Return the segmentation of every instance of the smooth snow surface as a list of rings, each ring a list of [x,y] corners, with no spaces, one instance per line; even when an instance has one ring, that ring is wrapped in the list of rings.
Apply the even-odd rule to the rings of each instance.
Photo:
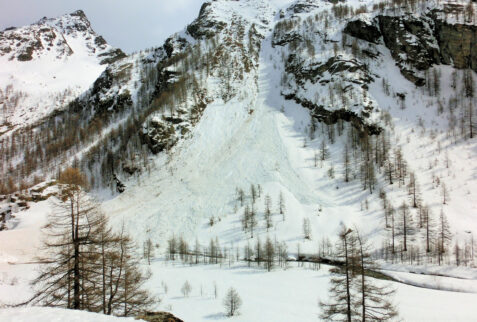
[[[241,314],[231,319],[232,321],[288,321],[319,321],[319,300],[327,300],[329,277],[328,266],[323,265],[320,270],[314,270],[308,267],[298,267],[294,264],[287,270],[278,269],[269,273],[263,269],[251,268],[241,265],[205,265],[191,266],[157,261],[151,265],[152,272],[157,272],[150,283],[151,288],[162,297],[161,308],[169,311],[185,321],[208,321],[215,320],[226,321],[231,320],[224,315],[223,300],[228,289],[233,286],[238,292],[243,302]],[[437,291],[395,283],[391,284],[397,291],[393,301],[399,307],[400,320],[412,322],[435,321],[477,321],[475,310],[476,294],[471,294]],[[180,290],[187,279],[193,289],[188,297],[184,297]],[[217,286],[218,295],[215,299],[214,285]],[[167,294],[163,286],[167,286]],[[380,285],[383,281],[377,281]]]
[[[33,307],[28,308],[12,309],[0,309],[0,321],[5,322],[84,322],[123,322],[142,321],[132,318],[121,318],[83,311],[79,311],[55,308]]]

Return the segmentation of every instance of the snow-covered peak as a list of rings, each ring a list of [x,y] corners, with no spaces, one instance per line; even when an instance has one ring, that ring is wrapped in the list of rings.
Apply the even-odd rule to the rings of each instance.
[[[45,17],[40,20],[39,23],[45,23],[55,27],[62,31],[63,33],[68,34],[80,32],[87,32],[94,33],[94,32],[88,19],[85,14],[83,10],[77,10],[75,12],[61,16],[57,18],[47,18]]]
[[[201,8],[198,18],[187,27],[187,33],[196,39],[211,38],[218,32],[224,29],[230,22],[239,20],[249,24],[254,24],[258,26],[265,26],[269,25],[278,8],[284,5],[293,2],[288,0],[246,0],[242,1],[224,0],[218,1],[209,1],[204,3]]]
[[[70,101],[86,90],[101,73],[105,69],[106,65],[126,56],[122,51],[109,45],[101,36],[96,34],[83,11],[79,10],[56,18],[43,18],[31,25],[15,28],[8,28],[0,33],[0,64],[2,68],[0,72],[0,106],[3,110],[0,114],[0,135],[21,125],[30,124],[65,106]]]
[[[0,56],[5,56],[10,60],[25,61],[29,61],[50,55],[51,53],[55,54],[57,59],[61,59],[73,55],[76,50],[83,50],[92,55],[103,57],[101,63],[108,63],[114,56],[123,55],[114,48],[107,44],[103,37],[97,35],[91,27],[91,24],[82,10],[79,10],[72,13],[61,16],[57,18],[48,18],[44,17],[34,24],[17,28],[8,28],[0,33]],[[84,48],[73,48],[68,38],[80,39]]]

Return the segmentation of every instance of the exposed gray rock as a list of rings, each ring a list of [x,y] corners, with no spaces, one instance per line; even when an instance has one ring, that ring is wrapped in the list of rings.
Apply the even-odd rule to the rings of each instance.
[[[312,117],[323,123],[328,124],[336,124],[340,120],[344,121],[349,122],[357,129],[362,132],[365,131],[371,135],[376,135],[381,133],[382,128],[375,124],[369,124],[364,121],[368,116],[362,114],[367,112],[364,110],[360,116],[354,112],[347,109],[340,109],[331,111],[323,107],[325,106],[315,104],[308,100],[300,98],[293,94],[290,94],[285,96],[286,99],[292,100],[306,108],[310,109]]]
[[[187,33],[195,39],[206,39],[210,38],[214,36],[225,28],[226,23],[220,21],[216,21],[211,15],[211,2],[207,2],[202,5],[200,10],[198,18],[191,23],[187,27]]]
[[[372,24],[359,20],[350,21],[345,28],[344,32],[354,37],[377,44],[382,35],[385,44],[391,52],[404,77],[418,86],[424,86],[425,80],[420,72],[424,71],[437,64],[448,64],[460,69],[470,68],[477,72],[477,26],[468,24],[449,24],[441,19],[440,11],[435,10],[426,16],[416,17],[412,15],[390,16],[379,15],[376,19],[376,24]]]
[[[345,26],[344,32],[354,37],[371,42],[377,44],[381,36],[381,33],[378,27],[373,24],[370,24],[361,20],[355,20],[347,23],[346,28]]]
[[[182,322],[184,321],[176,317],[172,314],[167,312],[146,312],[146,313],[135,318],[140,319],[149,322]]]
[[[477,25],[461,24],[449,24],[435,17],[435,36],[439,45],[442,61],[444,64],[448,64],[460,69],[470,68],[476,72],[477,72]]]
[[[323,63],[319,63],[305,67],[301,61],[297,60],[296,56],[292,53],[289,57],[285,67],[287,72],[295,75],[296,83],[303,85],[304,81],[308,80],[315,83],[321,79],[326,71],[332,76],[336,74],[344,72],[355,73],[359,73],[360,76],[358,81],[362,84],[367,84],[373,81],[373,77],[369,73],[366,66],[357,60],[355,59],[347,60],[340,58],[342,56],[332,57]],[[352,81],[356,83],[356,80]]]

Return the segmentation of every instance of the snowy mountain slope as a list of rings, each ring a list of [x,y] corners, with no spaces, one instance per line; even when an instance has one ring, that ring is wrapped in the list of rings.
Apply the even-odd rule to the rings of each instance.
[[[121,50],[114,48],[107,44],[105,40],[94,32],[84,13],[80,10],[73,13],[57,18],[50,19],[44,18],[31,25],[17,28],[11,28],[0,32],[0,63],[2,67],[0,74],[0,107],[1,111],[0,126],[0,134],[18,127],[33,123],[59,109],[63,108],[73,99],[88,88],[109,63],[126,56]]]
[[[113,63],[76,102],[81,111],[87,106],[102,115],[113,114],[103,133],[118,133],[107,138],[104,145],[126,154],[114,155],[104,167],[93,167],[94,163],[78,162],[89,175],[97,180],[108,170],[118,179],[111,188],[124,187],[122,194],[104,194],[103,208],[117,228],[123,223],[140,244],[148,238],[159,244],[161,253],[167,252],[167,241],[173,236],[182,236],[191,246],[196,238],[205,251],[210,240],[217,237],[223,247],[232,253],[267,237],[286,244],[290,255],[332,255],[325,252],[343,225],[359,228],[376,249],[384,272],[408,283],[434,289],[417,291],[412,287],[399,285],[398,296],[405,320],[441,319],[471,319],[475,316],[471,307],[474,295],[458,294],[459,302],[449,316],[433,307],[431,302],[418,309],[414,303],[419,297],[434,296],[442,303],[455,294],[434,290],[441,289],[475,292],[475,259],[471,253],[477,226],[475,188],[477,184],[474,163],[477,147],[472,132],[476,101],[468,89],[475,90],[476,77],[471,56],[464,54],[445,61],[445,46],[439,47],[438,59],[430,60],[423,70],[413,54],[427,61],[426,46],[440,44],[427,21],[433,9],[444,10],[450,3],[419,2],[413,10],[412,28],[404,27],[394,40],[385,40],[385,30],[375,22],[383,16],[397,19],[401,27],[409,23],[407,8],[396,1],[383,10],[376,1],[351,1],[336,5],[323,1],[222,1],[207,2],[196,21],[169,39],[163,47]],[[236,279],[247,285],[260,285],[253,271],[241,272],[242,267],[216,272],[208,267],[185,268],[163,267],[155,262],[152,289],[159,289],[159,279],[170,277],[176,292],[191,273],[210,281],[218,275],[223,282]],[[329,274],[316,275],[298,270],[289,274],[279,271],[266,282],[271,285],[282,278],[300,283],[308,297],[300,299],[308,305],[303,318],[317,319],[316,297],[326,289]],[[191,311],[189,305],[204,299],[183,299],[163,294],[174,311],[196,320],[221,319],[218,302],[212,302]],[[439,222],[441,210],[448,218],[453,239],[447,241],[442,263],[437,263],[440,241],[438,226],[433,227],[430,251],[426,251],[423,206],[428,206],[433,222]],[[137,149],[117,144],[119,128],[128,123],[127,114],[137,113],[141,140]],[[408,250],[404,251],[400,206],[405,202],[412,221],[408,236]],[[396,231],[396,253],[384,259],[390,248],[392,230],[384,200],[395,209]],[[242,217],[247,205],[254,208],[258,224],[253,232],[242,229]],[[443,15],[450,26],[448,30],[474,27],[459,13]],[[267,194],[272,199],[272,227],[267,228],[264,217]],[[410,172],[417,181],[419,207],[413,208]],[[262,191],[254,204],[250,195],[250,185]],[[94,157],[106,159],[107,149],[91,150]],[[303,224],[307,219],[311,227],[311,238],[304,237]],[[122,172],[110,169],[117,163],[134,167]],[[277,204],[282,193],[286,212],[280,215]],[[246,197],[243,205],[237,198],[237,189],[244,189]],[[268,293],[256,291],[248,296],[258,301]],[[258,308],[245,313],[243,319],[255,319]],[[291,295],[282,288],[277,298],[281,301]],[[278,320],[271,307],[267,312],[269,320]],[[353,32],[345,31],[356,20],[358,26]],[[455,282],[454,277],[469,278],[469,282]],[[429,44],[412,33],[429,37]],[[451,276],[433,277],[425,274],[447,274]],[[317,291],[311,294],[310,286],[316,283]],[[463,59],[466,65],[459,65],[454,58]],[[195,291],[199,288],[200,280],[194,280]],[[328,149],[322,161],[323,145]],[[348,166],[343,162],[348,151]]]
[[[317,239],[335,236],[341,222],[350,225],[358,225],[379,245],[388,238],[389,230],[384,228],[384,216],[381,209],[381,201],[376,194],[370,195],[362,189],[358,179],[361,160],[353,166],[351,183],[343,183],[342,157],[346,136],[337,137],[335,143],[331,143],[319,132],[328,131],[323,123],[317,125],[311,140],[309,135],[311,118],[309,111],[287,99],[286,90],[294,81],[283,84],[283,73],[287,73],[287,48],[277,49],[277,32],[272,32],[275,23],[282,19],[278,13],[265,35],[256,68],[245,75],[245,87],[240,88],[237,96],[226,102],[217,100],[206,108],[201,119],[187,140],[180,142],[168,156],[159,156],[153,169],[137,183],[129,181],[127,192],[105,203],[105,209],[120,221],[128,222],[137,236],[149,236],[165,246],[165,241],[172,233],[185,235],[191,241],[198,235],[202,241],[217,236],[227,244],[244,245],[248,235],[241,231],[240,217],[244,210],[235,200],[237,187],[248,191],[251,184],[261,184],[264,192],[256,203],[259,219],[263,214],[264,195],[270,194],[275,208],[274,227],[269,234],[287,242],[294,250],[298,241],[308,253],[316,250]],[[352,107],[367,102],[372,104],[371,121],[382,127],[387,127],[385,135],[395,147],[401,146],[411,172],[415,172],[422,189],[422,199],[437,217],[442,207],[439,187],[433,182],[442,168],[437,167],[426,173],[425,168],[429,166],[429,153],[434,154],[430,144],[421,145],[422,160],[416,159],[416,143],[426,138],[413,127],[420,119],[425,120],[427,131],[433,131],[430,140],[435,140],[435,131],[445,131],[448,122],[445,115],[433,115],[427,108],[421,109],[410,106],[438,106],[437,100],[447,101],[456,92],[443,80],[440,99],[424,93],[401,75],[388,49],[382,43],[376,45],[358,39],[359,46],[377,54],[376,58],[361,56],[357,63],[368,66],[366,73],[373,76],[366,87],[349,81],[352,91],[348,91],[343,103]],[[329,25],[326,36],[316,33],[313,28],[299,31],[301,35],[315,34],[315,48],[321,46],[312,60],[333,56],[333,42],[325,39],[340,40],[343,36],[342,31],[350,19],[334,19],[328,14],[333,5],[321,2],[309,8],[297,1],[288,11],[295,18],[302,14],[295,28],[310,26],[308,17],[328,15]],[[452,200],[445,207],[454,233],[464,238],[470,222],[475,223],[475,218],[470,214],[475,203],[471,197],[453,204]],[[389,185],[384,175],[377,178],[377,187],[389,195],[395,208],[409,199],[405,185]],[[301,95],[319,99],[326,106],[333,105],[329,96],[335,89],[319,83],[307,82]],[[329,145],[330,157],[321,167],[315,167],[313,159],[323,140]],[[473,187],[474,171],[470,168],[455,174],[451,189],[463,182]],[[288,210],[283,223],[275,212],[280,191],[284,194]],[[314,241],[302,240],[302,221],[307,217],[311,219]],[[361,70],[345,70],[335,77],[336,81],[354,78]],[[448,150],[473,149],[474,141],[460,141],[455,145]],[[351,47],[337,48],[339,56],[352,59]],[[212,3],[221,10],[214,11],[217,17],[223,15],[221,3],[230,5],[225,1]],[[263,238],[268,234],[260,218],[258,233]],[[390,82],[389,95],[383,94],[382,81]],[[405,93],[407,108],[402,110],[402,101],[396,93]],[[418,240],[422,238],[422,232],[418,232],[409,238]],[[360,18],[369,20],[374,15],[363,13]],[[457,196],[468,195],[468,189],[466,193],[458,187]],[[442,65],[442,73],[448,73],[453,69]],[[217,223],[212,227],[207,227],[211,217]],[[441,146],[450,144],[441,136]],[[329,177],[330,166],[335,173],[334,178]],[[370,204],[368,211],[362,209],[365,202]],[[213,84],[210,80],[208,90],[214,92]],[[350,3],[358,8],[363,2]],[[417,210],[412,210],[412,215],[417,219]],[[336,93],[334,106],[340,100]],[[302,55],[307,55],[302,51],[294,51]],[[310,59],[302,58],[306,65]],[[390,125],[387,114],[393,121]]]

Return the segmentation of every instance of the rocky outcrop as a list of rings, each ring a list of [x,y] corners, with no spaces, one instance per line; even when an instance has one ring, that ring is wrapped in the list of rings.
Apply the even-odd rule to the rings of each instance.
[[[418,86],[423,86],[426,80],[413,70],[421,71],[429,69],[432,65],[441,63],[439,48],[436,42],[430,24],[433,22],[423,18],[415,18],[411,16],[400,16],[396,17],[386,16],[378,16],[377,18],[384,42],[391,52],[394,59],[400,68],[403,75],[409,80]]]
[[[340,121],[348,122],[361,132],[365,132],[372,135],[380,133],[381,129],[376,123],[376,109],[373,102],[367,99],[365,94],[370,83],[374,81],[375,76],[369,71],[368,66],[357,58],[350,58],[340,54],[328,58],[322,61],[314,59],[306,60],[299,51],[300,48],[307,48],[303,44],[300,34],[296,33],[298,38],[291,40],[299,42],[296,47],[298,52],[292,52],[287,58],[285,62],[286,81],[281,93],[286,99],[291,100],[310,110],[310,115],[315,119],[326,124],[334,124]],[[381,36],[378,28],[369,24],[361,23],[354,23],[348,28],[349,32],[365,38],[370,41],[377,42]],[[287,42],[286,35],[293,35],[295,30],[292,23],[285,21],[279,26],[279,30],[275,30],[272,40],[277,46]],[[311,84],[319,85],[330,94],[330,99],[321,98],[323,91],[318,91],[314,93],[310,92]],[[379,54],[370,49],[368,54],[375,57]],[[354,98],[350,100],[341,99],[347,95]],[[360,28],[364,28],[365,32],[361,32]]]
[[[345,26],[344,32],[354,37],[368,41],[377,44],[381,36],[381,33],[378,27],[374,25],[361,20],[355,20],[347,23],[346,28]]]
[[[117,48],[118,49],[113,49],[107,52],[102,53],[98,54],[98,57],[102,58],[100,62],[101,65],[110,64],[111,64],[123,58],[127,57],[127,56],[122,50]]]
[[[390,49],[393,56],[399,63],[407,63],[419,70],[425,70],[434,64],[439,64],[440,60],[439,47],[438,47],[430,24],[433,22],[423,18],[415,18],[411,16],[389,17],[391,16],[378,16],[377,18],[385,45]]]
[[[211,9],[212,5],[211,2],[207,2],[202,5],[200,10],[198,18],[191,23],[187,27],[187,33],[197,40],[203,39],[207,39],[211,38],[221,31],[228,25],[224,22],[215,20],[212,16],[213,12]]]
[[[374,43],[378,43],[381,36],[400,69],[403,76],[418,86],[424,86],[425,80],[420,72],[424,71],[437,64],[448,64],[460,69],[470,68],[477,72],[477,26],[468,24],[450,24],[441,19],[440,11],[436,10],[425,16],[417,17],[412,15],[392,16],[378,15],[372,24],[359,20],[350,21],[345,28],[344,32],[354,37]]]
[[[444,64],[448,64],[460,69],[470,68],[476,72],[477,72],[477,25],[449,24],[439,19],[435,19],[435,34],[440,50],[441,57]]]
[[[125,185],[118,177],[114,172],[113,174],[113,180],[115,184],[116,188],[116,190],[118,193],[122,193],[126,190],[126,186]]]
[[[0,209],[0,231],[6,230],[7,228],[7,221],[10,219],[11,215],[12,212],[11,207],[7,207]]]
[[[163,117],[154,117],[148,120],[144,125],[140,136],[142,143],[147,145],[152,153],[156,154],[169,149],[176,144],[178,140],[186,135],[190,130],[191,123],[184,117],[175,116],[173,117],[161,116]]]
[[[0,56],[8,55],[10,60],[27,61],[46,55],[53,52],[58,59],[73,55],[74,53],[67,41],[65,36],[71,36],[75,38],[83,38],[86,46],[90,54],[95,55],[102,58],[101,64],[108,64],[126,56],[120,49],[113,48],[107,44],[103,37],[99,36],[94,32],[88,19],[83,11],[79,10],[70,14],[57,18],[50,19],[45,17],[40,20],[36,23],[28,26],[17,28],[10,28],[6,29],[0,33]]]
[[[185,39],[181,37],[169,37],[165,42],[163,46],[168,58],[172,57],[173,55],[184,51],[184,50],[189,44],[186,39]]]
[[[15,226],[14,220],[15,218],[15,213],[29,209],[31,203],[47,200],[52,196],[57,196],[57,189],[51,187],[55,185],[54,180],[49,182],[45,182],[38,185],[33,188],[27,189],[23,191],[5,195],[0,195],[0,231],[10,229]]]
[[[91,88],[85,96],[75,99],[70,105],[68,109],[79,114],[82,111],[93,111],[93,115],[99,115],[107,113],[109,111],[119,111],[132,106],[133,104],[131,94],[128,89],[120,90],[117,85],[122,82],[128,80],[130,72],[132,68],[132,64],[123,64],[118,68],[108,67],[93,84]],[[113,90],[114,95],[110,94]]]
[[[301,62],[297,60],[295,55],[293,54],[289,56],[289,58],[285,67],[287,72],[293,74],[298,84],[303,85],[307,80],[313,83],[319,82],[326,72],[331,76],[340,73],[346,72],[350,73],[354,73],[359,76],[353,80],[349,79],[349,81],[363,85],[367,84],[373,81],[373,79],[364,64],[361,63],[355,59],[347,60],[340,57],[342,56],[332,57],[325,62],[312,65],[305,67]]]
[[[287,11],[288,11],[295,14],[306,13],[310,12],[314,10],[319,7],[319,3],[313,0],[300,0],[302,1],[298,1],[288,8]]]
[[[143,321],[152,322],[182,322],[184,321],[176,317],[172,314],[167,312],[147,312],[144,314],[136,317],[136,319],[145,320]]]
[[[367,123],[366,120],[373,109],[372,105],[366,106],[362,109],[361,115],[358,115],[357,113],[345,108],[341,109],[333,110],[326,109],[324,106],[315,104],[308,100],[297,96],[294,94],[285,95],[285,99],[292,100],[304,107],[310,110],[310,115],[319,121],[329,125],[335,124],[340,120],[349,122],[357,129],[361,132],[365,132],[371,135],[376,135],[381,134],[382,128],[376,124]]]
[[[275,28],[274,33],[272,39],[272,45],[273,47],[278,46],[284,46],[290,43],[295,42],[299,42],[303,41],[303,39],[301,35],[297,32],[293,30],[288,31],[284,32],[280,32],[276,29]]]

